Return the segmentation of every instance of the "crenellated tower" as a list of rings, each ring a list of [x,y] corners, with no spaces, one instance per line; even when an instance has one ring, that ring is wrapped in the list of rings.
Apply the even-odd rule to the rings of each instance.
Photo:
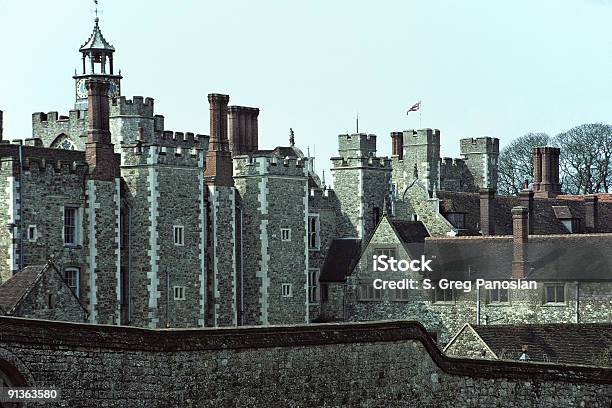
[[[341,215],[337,231],[339,237],[357,237],[366,241],[382,217],[385,203],[389,201],[391,189],[390,179],[391,175],[391,164],[389,159],[385,157],[376,157],[376,135],[360,133],[351,135],[345,134],[338,136],[339,150],[339,156],[331,158],[332,164],[331,170],[335,192],[339,202]]]

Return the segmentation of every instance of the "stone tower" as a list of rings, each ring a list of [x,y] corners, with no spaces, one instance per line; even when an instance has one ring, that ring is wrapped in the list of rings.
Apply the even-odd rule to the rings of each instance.
[[[284,157],[268,152],[255,152],[247,156],[238,156],[234,158],[236,188],[240,195],[241,205],[237,232],[240,237],[242,253],[238,271],[241,293],[239,300],[241,323],[248,325],[299,324],[309,322],[308,293],[309,250],[307,237],[309,208],[308,193],[308,159],[287,148],[282,148]]]
[[[414,130],[410,129],[403,132],[402,145],[404,170],[410,173],[411,180],[414,172],[419,180],[421,180],[431,194],[435,190],[440,188],[439,184],[440,148],[440,131],[437,129],[431,129],[426,129]]]
[[[80,110],[86,110],[88,102],[86,84],[86,80],[95,78],[103,80],[109,84],[109,97],[114,98],[120,95],[120,81],[123,77],[119,74],[115,74],[114,60],[113,56],[115,49],[104,37],[99,26],[99,18],[96,17],[93,31],[89,38],[79,49],[82,55],[82,72],[73,76],[75,80],[75,109]]]
[[[478,138],[466,138],[460,140],[460,152],[471,175],[475,190],[486,188],[489,189],[497,189],[498,174],[497,171],[498,166],[499,146],[499,139],[488,137],[480,137]]]
[[[389,158],[376,157],[376,136],[360,133],[350,135],[346,134],[338,136],[339,148],[339,157],[331,158],[332,164],[331,169],[335,191],[340,205],[341,218],[338,227],[338,235],[342,237],[356,237],[367,240],[382,217],[385,202],[389,202],[391,167]]]

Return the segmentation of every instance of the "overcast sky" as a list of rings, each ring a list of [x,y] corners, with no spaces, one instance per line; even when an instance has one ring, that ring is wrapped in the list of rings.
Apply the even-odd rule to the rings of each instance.
[[[612,122],[612,0],[504,1],[324,1],[249,0],[203,1],[100,0],[102,33],[116,47],[116,66],[123,70],[122,94],[155,97],[156,113],[165,115],[167,129],[208,134],[208,92],[230,93],[230,104],[260,107],[260,147],[267,148],[288,143],[289,127],[294,129],[297,143],[305,152],[308,145],[317,153],[317,169],[329,168],[329,157],[336,154],[338,133],[355,132],[355,114],[359,112],[360,131],[378,134],[378,156],[390,155],[390,131],[429,126],[442,130],[442,156],[458,156],[458,139],[465,137],[494,136],[500,138],[502,147],[514,138],[532,130],[554,134],[586,122]],[[74,103],[73,73],[80,63],[78,49],[87,39],[93,27],[93,0],[32,1],[0,0],[0,110],[4,110],[4,138],[31,138],[31,112],[56,110],[65,115]],[[419,127],[419,113],[406,117],[406,108],[422,99],[422,123]]]

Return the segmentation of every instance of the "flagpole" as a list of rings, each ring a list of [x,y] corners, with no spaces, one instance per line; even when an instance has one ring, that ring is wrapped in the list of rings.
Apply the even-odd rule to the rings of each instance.
[[[422,103],[423,102],[419,101],[419,128],[422,129]]]

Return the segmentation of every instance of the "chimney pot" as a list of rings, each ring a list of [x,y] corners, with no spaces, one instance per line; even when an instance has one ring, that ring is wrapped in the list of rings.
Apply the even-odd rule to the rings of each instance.
[[[512,277],[516,279],[521,279],[525,277],[528,269],[527,253],[528,241],[529,209],[525,207],[520,206],[512,208],[513,228],[513,252],[512,273]]]
[[[480,219],[482,235],[486,236],[495,234],[495,189],[489,188],[480,189]]]

